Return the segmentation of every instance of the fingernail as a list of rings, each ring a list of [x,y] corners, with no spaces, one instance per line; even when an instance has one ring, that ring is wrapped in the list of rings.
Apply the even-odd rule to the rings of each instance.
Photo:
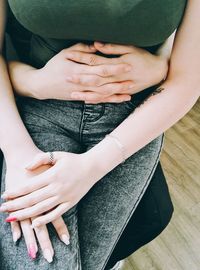
[[[8,195],[5,193],[4,192],[1,196],[2,200],[3,198],[4,200],[8,198]]]
[[[41,225],[40,222],[33,222],[31,226],[32,230],[33,229],[40,226]]]
[[[49,249],[45,249],[43,253],[45,259],[50,263],[53,261],[53,258],[50,250]]]
[[[63,234],[62,236],[61,234],[61,240],[67,245],[71,244],[70,243],[69,238],[67,235]]]
[[[69,82],[73,82],[73,78],[68,76],[67,75],[66,80]]]
[[[29,169],[35,164],[32,163],[28,163],[30,164],[25,165],[25,169]]]
[[[73,53],[69,53],[68,51],[67,56],[67,58],[73,58],[74,56],[74,54]]]
[[[101,47],[105,46],[105,44],[101,42],[97,42],[98,46]]]
[[[36,257],[36,252],[35,245],[34,244],[30,244],[28,248],[28,254],[31,259],[35,259]]]
[[[130,71],[132,68],[132,66],[128,65],[130,66],[126,66],[125,69],[125,71]]]
[[[19,238],[19,234],[15,232],[13,234],[13,240],[15,244],[17,242]]]
[[[12,222],[17,221],[17,218],[15,217],[9,217],[5,219],[5,222]]]
[[[130,89],[134,87],[136,85],[132,84],[131,84],[127,87]]]
[[[0,208],[1,213],[2,212],[7,211],[7,207],[2,205]]]
[[[71,98],[80,98],[80,95],[75,93],[71,93]]]
[[[96,50],[97,49],[93,46],[95,45],[90,45],[90,47],[92,50]]]

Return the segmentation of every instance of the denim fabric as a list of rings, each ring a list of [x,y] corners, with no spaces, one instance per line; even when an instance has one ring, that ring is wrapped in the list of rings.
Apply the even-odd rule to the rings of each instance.
[[[168,187],[161,166],[160,161],[155,172],[147,189],[139,204],[128,223],[115,247],[109,260],[106,266],[105,270],[110,270],[118,261],[122,260],[132,254],[141,247],[154,239],[164,230],[171,220],[174,209],[170,196]]]
[[[4,237],[0,239],[1,255],[1,269],[9,270],[20,269],[34,270],[34,269],[93,270],[103,270],[110,257],[112,252],[129,220],[136,208],[149,184],[152,176],[158,163],[163,141],[163,133],[139,151],[126,160],[126,162],[118,166],[99,181],[85,196],[77,205],[64,214],[64,218],[69,228],[71,239],[71,243],[68,247],[59,241],[50,224],[48,227],[55,251],[55,258],[53,263],[49,265],[41,255],[34,261],[30,261],[27,255],[24,240],[20,241],[18,246],[13,246],[9,225],[4,223],[5,216],[1,215],[0,226],[1,234]],[[73,101],[45,100],[41,101],[31,98],[18,98],[18,104],[19,110],[23,120],[34,141],[42,151],[67,151],[77,153],[85,152],[101,140],[121,123],[135,109],[138,104],[135,98],[130,101],[117,104],[108,103],[104,104],[84,104],[83,102]],[[5,165],[3,174],[5,176]]]

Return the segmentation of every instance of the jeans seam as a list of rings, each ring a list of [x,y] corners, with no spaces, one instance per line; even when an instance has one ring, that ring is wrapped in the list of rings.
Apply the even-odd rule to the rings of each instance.
[[[134,205],[132,210],[129,215],[125,223],[116,240],[103,266],[102,270],[104,270],[113,251],[116,245],[124,230],[135,210],[140,201],[144,194],[149,184],[153,174],[156,168],[156,164],[157,165],[160,158],[160,156],[164,139],[164,134],[162,134],[162,138],[159,152],[155,163],[143,188],[137,200]]]
[[[85,108],[85,104],[83,104],[83,109],[81,117],[80,125],[79,130],[79,139],[80,143],[82,143],[82,139],[83,133],[82,135],[83,131],[84,123],[85,116],[84,118]]]

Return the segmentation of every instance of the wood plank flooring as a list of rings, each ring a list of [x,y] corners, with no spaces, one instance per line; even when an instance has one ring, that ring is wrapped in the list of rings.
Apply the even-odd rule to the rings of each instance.
[[[160,236],[136,252],[131,256],[125,260],[125,264],[122,270],[200,270],[200,98],[189,113],[175,125],[166,132],[163,151],[161,157],[161,162],[166,176],[170,191],[175,210],[173,217],[169,225]]]

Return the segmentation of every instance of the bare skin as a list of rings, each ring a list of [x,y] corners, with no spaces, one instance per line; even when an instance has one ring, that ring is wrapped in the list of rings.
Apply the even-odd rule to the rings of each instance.
[[[200,35],[199,31],[200,17],[200,2],[197,0],[189,0],[183,21],[177,32],[175,39],[175,44],[172,51],[168,76],[162,85],[163,91],[149,97],[143,105],[139,107],[124,121],[112,132],[124,146],[126,150],[126,157],[128,157],[140,149],[174,124],[186,114],[192,107],[198,99],[200,92],[199,83],[200,57],[200,53],[197,49],[200,43]],[[56,181],[61,184],[64,184],[63,177],[67,173],[70,178],[72,172],[74,181],[71,186],[76,186],[76,191],[68,188],[67,183],[65,183],[65,187],[71,200],[66,201],[64,194],[58,192],[57,196],[60,203],[64,205],[66,211],[83,196],[82,185],[80,185],[80,177],[77,169],[77,164],[84,167],[82,178],[87,179],[86,186],[88,190],[107,173],[118,165],[121,161],[121,151],[112,140],[104,139],[87,152],[83,154],[70,156],[70,153],[56,153],[57,158],[55,164],[49,169],[43,173],[29,180],[29,185],[24,185],[17,189],[7,189],[5,193],[5,198],[13,200],[3,205],[7,207],[6,211],[14,207],[17,199],[18,204],[24,202],[29,211],[25,210],[16,210],[11,213],[9,217],[14,217],[18,220],[37,216],[37,210],[33,213],[31,209],[32,205],[27,204],[27,196],[33,200],[35,199],[34,194],[40,190],[42,184],[45,195],[49,189],[53,188],[52,184],[56,174]],[[26,148],[31,141],[23,127],[17,114],[12,96],[11,88],[4,68],[4,80],[0,85],[7,85],[1,93],[2,98],[7,101],[0,106],[0,115],[6,112],[13,115],[14,121],[13,126],[9,120],[9,127],[6,125],[5,120],[0,118],[0,123],[5,127],[4,131],[0,131],[1,146],[6,155],[7,160],[9,161],[9,151],[8,142],[19,140],[22,138],[27,141]],[[37,225],[41,226],[53,220],[63,213],[64,208],[60,207],[57,211],[52,214],[36,218],[33,223],[37,228]],[[35,155],[32,165],[34,169],[42,164],[46,164],[46,154]],[[111,49],[120,50],[122,46],[108,44],[97,49],[104,53],[108,52],[111,53]],[[130,54],[124,63],[128,64],[132,63],[132,54],[129,46],[125,46],[123,54]],[[20,134],[15,139],[5,135],[5,130],[12,134],[12,128]],[[65,168],[67,160],[71,162],[71,168],[70,172]],[[42,199],[33,206],[35,206],[43,201]],[[30,162],[33,156],[32,150],[32,156],[29,157]],[[129,128],[134,125],[134,129]],[[31,150],[36,147],[31,146]],[[19,122],[19,126],[15,125]],[[4,67],[2,62],[1,67]]]

